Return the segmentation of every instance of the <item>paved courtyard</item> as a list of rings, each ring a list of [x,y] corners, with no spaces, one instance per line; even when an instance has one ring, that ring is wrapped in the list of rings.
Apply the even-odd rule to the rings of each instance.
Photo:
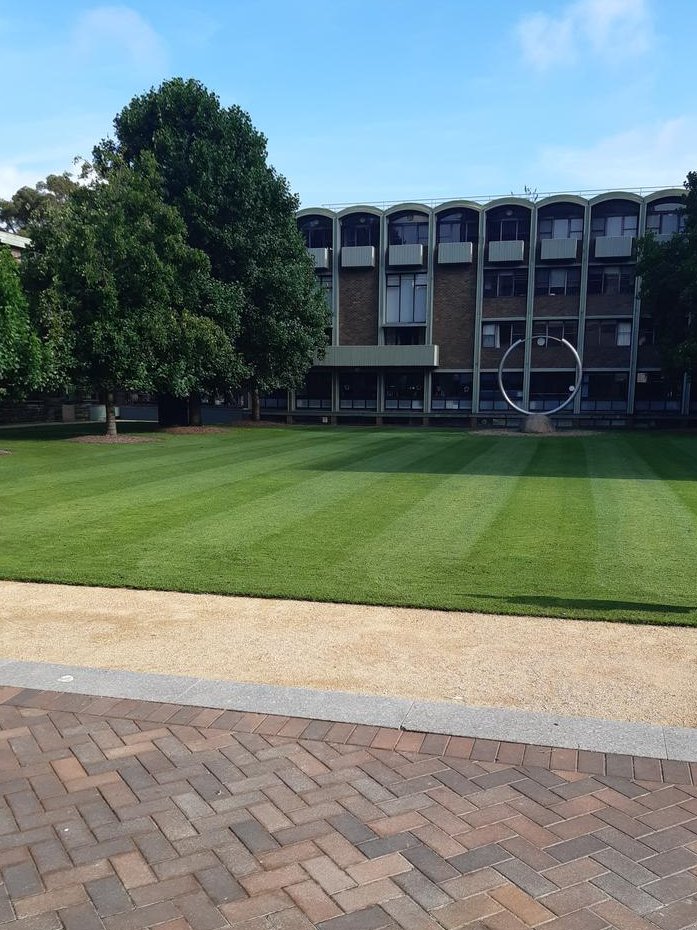
[[[460,928],[579,930],[670,930],[697,926],[697,764],[393,730],[369,726],[6,687],[0,691],[0,922],[32,930],[187,930],[214,930],[231,926],[243,930],[454,930]]]

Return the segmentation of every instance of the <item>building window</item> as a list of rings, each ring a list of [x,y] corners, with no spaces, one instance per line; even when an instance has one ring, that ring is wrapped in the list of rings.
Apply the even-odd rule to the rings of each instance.
[[[650,318],[642,318],[640,321],[638,343],[639,346],[652,346],[658,344],[657,333],[655,325]]]
[[[333,280],[331,275],[317,275],[317,279],[320,287],[323,292],[327,305],[330,310],[333,308]]]
[[[512,411],[503,397],[499,388],[497,373],[488,372],[480,374],[479,412],[497,410]],[[508,395],[512,400],[520,405],[523,400],[523,372],[505,372],[504,379],[504,386]]]
[[[646,231],[656,235],[669,236],[684,233],[686,220],[684,205],[679,203],[661,203],[650,206],[646,221]]]
[[[432,411],[455,410],[472,410],[472,392],[473,376],[471,372],[442,372],[432,374],[432,394],[431,407]]]
[[[636,378],[635,409],[638,413],[651,411],[660,412],[680,413],[682,404],[683,381],[682,376],[675,376],[665,375],[659,371],[638,371]]]
[[[503,321],[494,323],[482,323],[482,348],[507,348],[516,341],[525,337],[525,321]]]
[[[424,386],[424,378],[421,372],[390,372],[385,374],[385,410],[423,410]]]
[[[377,374],[358,372],[341,372],[339,376],[340,396],[339,404],[341,409],[366,410],[376,410],[377,404]]]
[[[495,207],[486,213],[486,230],[487,240],[491,242],[498,241],[528,241],[530,232],[531,211],[524,207],[517,205]]]
[[[535,321],[533,324],[533,338],[542,338],[565,339],[575,346],[577,338],[577,325],[575,321],[567,320],[550,320],[548,321]],[[553,346],[558,344],[552,343]]]
[[[463,211],[455,211],[442,214],[438,217],[437,238],[438,243],[477,242],[479,222],[478,218],[469,216]]]
[[[490,270],[484,272],[484,297],[523,297],[527,295],[528,271],[524,267],[513,270]]]
[[[415,244],[428,245],[429,229],[429,220],[421,214],[407,214],[390,220],[389,225],[389,245],[400,245]]]
[[[633,295],[635,288],[635,271],[632,267],[624,266],[617,267],[591,266],[588,273],[588,294],[620,295]]]
[[[313,217],[311,218],[302,218],[299,222],[299,227],[307,248],[332,248],[332,220],[324,217]]]
[[[327,371],[310,371],[306,377],[305,384],[296,393],[295,405],[297,409],[311,409],[332,410],[332,373]]]
[[[384,332],[384,337],[385,345],[424,345],[426,340],[426,328],[421,326],[404,326],[402,327],[385,327]]]
[[[386,323],[425,323],[427,307],[427,275],[422,273],[415,274],[387,274]]]
[[[606,348],[617,347],[627,347],[631,345],[632,331],[631,321],[598,320],[589,320],[586,325],[586,346]]]
[[[569,268],[540,268],[536,269],[535,290],[536,295],[578,295],[580,290],[580,267],[576,266]]]
[[[550,217],[540,219],[538,225],[538,233],[540,239],[582,239],[583,233],[583,217],[557,218]]]
[[[286,410],[288,406],[288,392],[284,389],[278,389],[278,390],[268,393],[260,395],[260,405],[262,409],[281,409]]]
[[[541,412],[553,409],[567,400],[575,387],[575,376],[573,371],[532,371],[530,377],[529,400],[529,410]]]
[[[592,372],[583,374],[581,393],[581,410],[585,412],[601,412],[605,411],[626,412],[627,404],[629,376],[627,372]]]
[[[362,214],[358,213],[343,218],[341,227],[342,247],[378,246],[379,238],[379,217],[369,214]]]
[[[638,228],[638,214],[625,215],[597,216],[593,217],[591,225],[592,236],[623,237],[636,236]]]

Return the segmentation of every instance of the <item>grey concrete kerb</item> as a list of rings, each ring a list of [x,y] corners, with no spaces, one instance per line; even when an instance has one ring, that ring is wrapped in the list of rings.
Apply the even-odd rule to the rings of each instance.
[[[469,707],[453,703],[418,701],[362,694],[141,673],[116,670],[8,660],[0,660],[0,684],[40,690],[72,692],[89,695],[154,701],[370,725],[416,731],[641,756],[697,763],[697,729],[670,727],[583,717],[574,717],[489,707]]]

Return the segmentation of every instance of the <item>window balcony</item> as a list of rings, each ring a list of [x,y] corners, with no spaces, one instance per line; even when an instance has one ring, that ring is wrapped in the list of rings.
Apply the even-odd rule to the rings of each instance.
[[[542,239],[540,243],[540,259],[545,261],[550,260],[576,260],[578,252],[578,239],[566,238],[558,239]]]
[[[325,247],[326,248],[308,248],[308,252],[313,261],[316,270],[330,270],[330,249]]]
[[[466,242],[446,242],[438,244],[438,264],[460,264],[471,263],[473,259],[473,244],[470,240]]]
[[[323,357],[315,359],[313,364],[320,368],[408,368],[412,367],[423,368],[434,368],[438,366],[439,346],[432,345],[380,345],[358,346],[328,346],[325,350]]]
[[[488,262],[520,262],[524,261],[525,249],[525,240],[516,240],[494,241],[489,243],[488,250]]]
[[[424,246],[421,244],[402,244],[400,245],[390,245],[388,252],[388,264],[391,266],[422,266],[424,263]]]
[[[341,252],[341,268],[374,268],[376,259],[376,250],[374,246],[343,246]]]
[[[631,258],[633,250],[634,236],[628,236],[614,237],[610,236],[599,236],[595,239],[594,252],[594,258]]]

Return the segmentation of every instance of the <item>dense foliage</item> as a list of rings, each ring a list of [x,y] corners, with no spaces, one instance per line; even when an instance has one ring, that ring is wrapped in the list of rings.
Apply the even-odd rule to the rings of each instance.
[[[42,374],[42,346],[31,323],[28,305],[21,284],[18,266],[9,249],[0,247],[0,399],[17,399],[40,386]]]
[[[266,139],[253,127],[249,115],[237,106],[222,107],[218,98],[195,80],[173,79],[133,100],[115,119],[115,139],[103,141],[94,151],[94,166],[107,178],[116,162],[135,165],[144,152],[152,155],[160,174],[164,200],[178,209],[186,225],[190,244],[207,254],[213,275],[218,281],[237,285],[242,295],[241,316],[219,321],[233,337],[246,367],[246,381],[253,391],[295,386],[303,379],[316,353],[324,347],[328,315],[325,299],[316,283],[314,273],[296,224],[297,198],[290,193],[286,180],[267,164]]]
[[[32,242],[24,261],[24,281],[38,328],[51,333],[49,367],[53,383],[92,388],[103,396],[107,407],[108,432],[115,433],[113,390],[166,391],[182,395],[197,387],[212,388],[244,372],[231,339],[240,301],[237,288],[212,279],[206,254],[189,246],[185,227],[178,212],[162,200],[159,177],[151,157],[143,157],[131,166],[113,163],[107,183],[98,178],[74,191],[63,209],[42,218],[42,222],[30,227]]]
[[[685,183],[685,230],[683,235],[675,235],[665,242],[659,242],[650,234],[640,242],[638,272],[642,278],[641,290],[642,312],[653,319],[666,370],[697,373],[697,172],[690,172]]]

